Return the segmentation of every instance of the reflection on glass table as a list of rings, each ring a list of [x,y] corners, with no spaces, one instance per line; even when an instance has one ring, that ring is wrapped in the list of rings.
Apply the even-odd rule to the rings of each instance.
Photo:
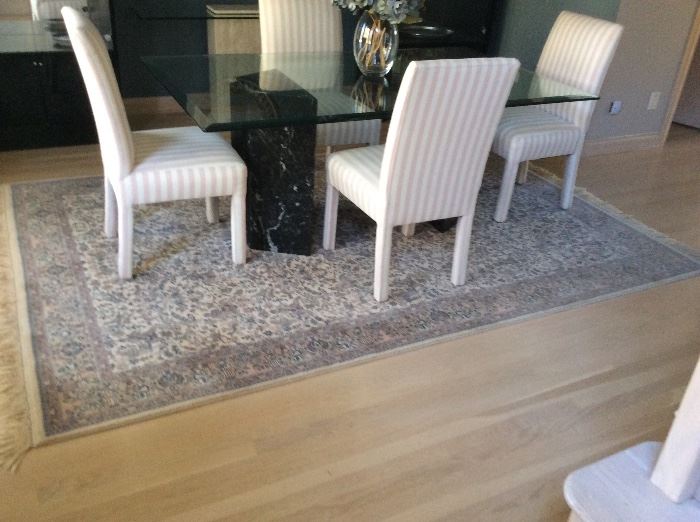
[[[312,253],[314,222],[313,198],[316,124],[346,121],[390,118],[404,71],[412,60],[420,59],[473,57],[476,52],[466,48],[451,47],[407,50],[401,51],[389,76],[374,83],[360,74],[351,53],[251,54],[217,54],[190,56],[159,56],[142,58],[147,68],[204,131],[232,131],[232,144],[248,165],[247,222],[248,241],[251,248],[306,255]],[[588,100],[595,97],[562,84],[545,80],[528,71],[521,70],[508,100],[508,106]]]
[[[257,128],[288,124],[319,123],[357,119],[389,118],[402,76],[410,61],[426,55],[430,57],[456,57],[469,51],[458,48],[433,49],[402,51],[383,89],[384,103],[377,105],[358,104],[351,94],[361,76],[351,54],[341,53],[247,54],[227,54],[184,56],[159,56],[142,58],[149,70],[204,131],[216,131]],[[264,114],[250,107],[231,106],[230,90],[241,78],[250,80],[255,74],[260,77],[259,87],[261,92],[281,90],[266,78],[266,72],[275,70],[282,74],[276,76],[278,82],[283,75],[303,90],[320,100],[315,113],[286,114],[281,117],[268,112]],[[533,72],[521,69],[506,106],[515,106],[597,99],[596,97],[566,85],[538,77]]]
[[[72,7],[78,10],[87,10],[88,0],[29,0],[31,5],[32,19],[35,20],[60,20],[62,19],[60,11],[63,6],[67,6]]]
[[[11,150],[79,144],[96,142],[96,132],[83,81],[62,20],[25,20],[0,20],[0,123],[0,150]],[[111,50],[111,43],[108,39],[107,44]],[[97,0],[88,0],[91,4]]]

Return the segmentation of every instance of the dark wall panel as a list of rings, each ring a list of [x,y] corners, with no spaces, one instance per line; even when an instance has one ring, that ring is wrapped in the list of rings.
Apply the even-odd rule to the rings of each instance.
[[[141,57],[147,55],[205,54],[207,50],[206,9],[206,0],[111,0],[112,26],[119,80],[123,95],[127,97],[158,96],[166,94],[164,90],[151,76],[141,61]],[[417,47],[450,45],[469,46],[485,53],[493,48],[494,36],[498,28],[501,0],[428,0],[424,13],[424,23],[446,27],[456,32],[446,40],[419,39],[403,36],[400,40],[400,47]],[[346,50],[350,51],[356,16],[343,9],[344,42]],[[256,4],[257,0],[217,0],[217,3],[239,3]]]

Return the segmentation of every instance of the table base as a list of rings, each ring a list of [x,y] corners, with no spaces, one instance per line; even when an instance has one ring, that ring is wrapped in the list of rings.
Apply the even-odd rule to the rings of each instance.
[[[313,196],[316,131],[316,125],[296,125],[290,126],[236,131],[232,133],[232,144],[246,162],[248,170],[247,193],[247,240],[250,248],[280,253],[311,255],[313,248],[314,214]]]

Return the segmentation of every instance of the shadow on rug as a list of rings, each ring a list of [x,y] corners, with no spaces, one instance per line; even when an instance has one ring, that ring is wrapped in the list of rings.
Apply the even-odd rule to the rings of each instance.
[[[486,175],[474,221],[467,285],[452,287],[450,277],[454,233],[439,233],[426,225],[419,225],[413,239],[394,234],[390,301],[380,304],[372,298],[374,223],[348,204],[340,208],[337,250],[307,257],[252,251],[245,267],[231,265],[229,224],[207,225],[201,200],[143,207],[135,214],[135,280],[121,283],[116,276],[116,240],[106,239],[102,232],[102,180],[97,178],[14,185],[12,191],[18,241],[25,276],[29,322],[44,435],[51,436],[162,410],[183,402],[206,398],[487,326],[573,306],[699,273],[700,257],[611,211],[578,198],[570,212],[558,208],[558,188],[538,177],[516,189],[508,222],[499,225],[491,219],[498,191],[499,176]],[[320,205],[316,237],[321,240]]]

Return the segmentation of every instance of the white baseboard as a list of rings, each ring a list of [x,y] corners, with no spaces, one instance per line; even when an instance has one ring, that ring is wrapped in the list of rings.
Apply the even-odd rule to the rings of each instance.
[[[583,150],[583,156],[592,156],[605,154],[625,152],[637,150],[651,149],[659,147],[663,145],[663,136],[660,134],[649,134],[632,135],[600,140],[586,140]]]

